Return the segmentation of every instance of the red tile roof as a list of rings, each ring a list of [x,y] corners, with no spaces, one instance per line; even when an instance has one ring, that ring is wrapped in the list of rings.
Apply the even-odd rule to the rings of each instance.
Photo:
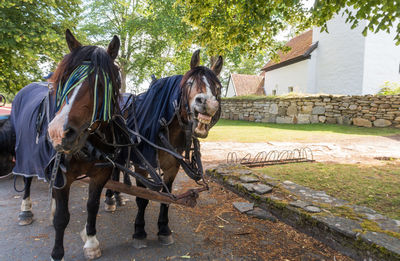
[[[264,95],[264,91],[263,87],[264,83],[264,77],[262,76],[255,75],[235,74],[231,74],[231,79],[237,96],[248,95]]]
[[[303,33],[293,38],[288,42],[284,45],[291,47],[290,51],[286,53],[282,53],[280,50],[278,53],[280,57],[280,62],[275,62],[271,59],[262,69],[263,71],[267,71],[271,70],[303,60],[309,58],[310,53],[316,48],[318,43],[312,44],[312,30]]]

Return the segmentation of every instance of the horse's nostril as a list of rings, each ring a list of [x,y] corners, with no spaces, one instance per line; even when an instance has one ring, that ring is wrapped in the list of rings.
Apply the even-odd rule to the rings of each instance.
[[[64,137],[65,139],[70,140],[75,138],[77,134],[77,132],[74,128],[70,127],[67,127],[64,132],[65,136]]]
[[[203,97],[196,97],[195,100],[196,103],[200,105],[205,104],[206,99]]]

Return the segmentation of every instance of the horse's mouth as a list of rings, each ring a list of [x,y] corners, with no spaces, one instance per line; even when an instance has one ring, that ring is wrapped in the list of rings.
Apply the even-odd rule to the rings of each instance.
[[[202,138],[206,138],[208,135],[209,126],[211,122],[212,118],[211,116],[199,113],[197,113],[197,115],[196,119],[197,123],[196,127],[194,131],[194,135],[197,137]]]

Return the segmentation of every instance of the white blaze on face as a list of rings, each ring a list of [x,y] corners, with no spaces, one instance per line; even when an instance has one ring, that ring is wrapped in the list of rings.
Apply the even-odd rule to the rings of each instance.
[[[67,122],[69,114],[74,102],[76,97],[79,92],[79,91],[82,86],[82,82],[79,86],[75,87],[71,96],[68,100],[68,104],[66,102],[61,110],[54,118],[49,124],[48,129],[48,133],[53,146],[54,147],[61,145],[63,139],[65,135],[64,128],[66,122]]]
[[[210,98],[215,100],[216,98],[212,93],[210,86],[210,84],[208,82],[207,78],[204,76],[202,76],[202,79],[205,84],[208,98],[209,100]]]
[[[204,76],[203,75],[202,79],[206,86],[207,93],[206,108],[207,114],[210,116],[214,116],[214,115],[219,108],[219,103],[216,98],[213,94],[211,90],[210,85],[208,82],[207,78]]]

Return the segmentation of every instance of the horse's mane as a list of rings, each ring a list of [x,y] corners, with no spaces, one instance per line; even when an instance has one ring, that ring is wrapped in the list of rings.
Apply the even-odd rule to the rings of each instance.
[[[119,68],[115,65],[113,61],[109,55],[103,48],[95,46],[83,46],[74,50],[70,53],[64,56],[63,60],[60,63],[51,78],[51,81],[54,83],[52,88],[56,88],[60,82],[64,84],[75,69],[86,61],[91,61],[91,68],[93,68],[93,72],[90,77],[88,77],[90,86],[94,86],[95,77],[95,73],[99,72],[103,72],[108,75],[113,87],[113,101],[114,111],[119,108],[118,104],[120,91],[121,83],[119,75]],[[104,86],[104,81],[103,77],[99,77],[97,81]],[[93,91],[92,88],[89,90]]]

